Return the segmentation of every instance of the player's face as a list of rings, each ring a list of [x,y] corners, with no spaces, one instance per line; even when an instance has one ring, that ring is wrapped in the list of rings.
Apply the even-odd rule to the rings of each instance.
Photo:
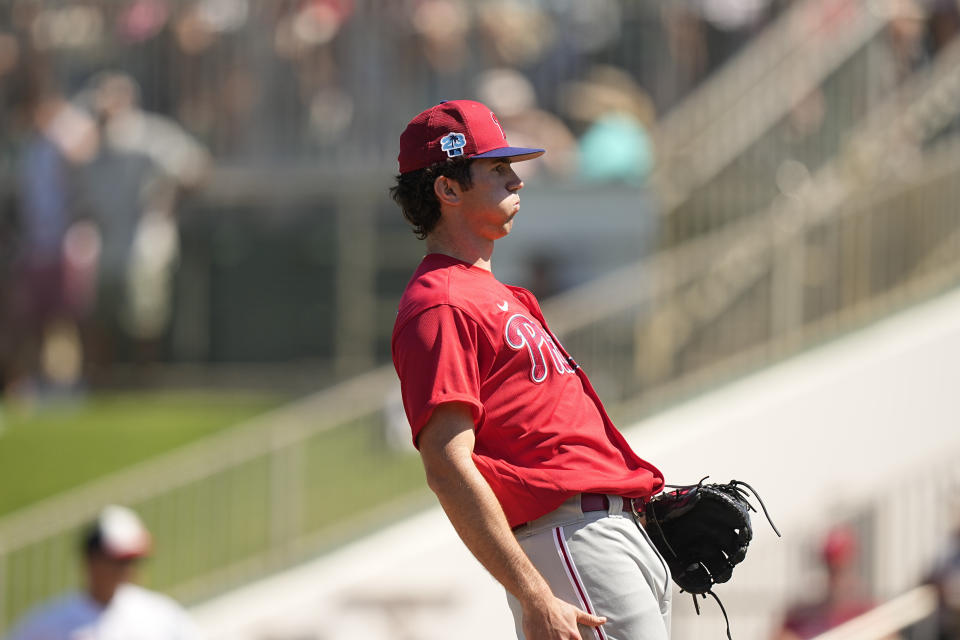
[[[462,193],[463,203],[461,210],[469,232],[485,240],[495,240],[508,234],[512,228],[513,220],[520,208],[518,191],[524,186],[522,181],[514,171],[508,159],[478,159],[471,164],[472,187]]]
[[[116,590],[122,583],[129,582],[133,579],[136,563],[132,560],[115,559],[101,553],[93,553],[86,558],[88,586],[94,598],[103,603],[110,602]]]

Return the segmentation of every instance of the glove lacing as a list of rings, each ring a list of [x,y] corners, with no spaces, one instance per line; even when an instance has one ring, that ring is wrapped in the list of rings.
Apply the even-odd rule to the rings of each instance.
[[[756,497],[768,522],[778,537],[782,537],[781,533],[773,522],[765,505],[761,498],[754,488],[744,481],[732,480],[725,486],[727,486],[740,496],[750,511],[757,512],[750,502],[749,497]],[[726,626],[726,635],[728,640],[732,639],[729,617],[721,601],[712,588],[699,595],[706,599],[708,595],[716,601],[724,617]],[[679,485],[665,484],[664,487],[679,490],[686,490],[696,488],[701,488],[709,476],[705,476],[697,484],[685,485]],[[658,519],[654,516],[653,521],[659,530],[664,543],[675,558],[679,557],[668,542]],[[691,593],[696,613],[700,616],[700,608],[697,599],[697,593]],[[710,576],[709,569],[700,561],[699,566]]]

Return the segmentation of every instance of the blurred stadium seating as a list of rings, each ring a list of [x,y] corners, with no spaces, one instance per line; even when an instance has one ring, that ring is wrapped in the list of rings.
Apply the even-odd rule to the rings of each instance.
[[[411,115],[440,98],[476,95],[480,72],[501,66],[519,70],[534,89],[538,106],[561,119],[575,136],[588,128],[573,96],[599,64],[627,72],[647,96],[634,102],[656,150],[647,182],[590,183],[573,171],[546,170],[530,178],[524,200],[560,203],[575,190],[612,211],[591,221],[598,239],[635,229],[636,247],[583,242],[584,252],[546,246],[555,275],[579,270],[598,276],[590,281],[563,279],[544,311],[567,348],[578,356],[621,425],[628,423],[956,287],[960,280],[960,39],[941,36],[934,4],[837,0],[770,1],[761,13],[731,24],[687,5],[607,0],[579,3],[432,0],[380,3],[370,0],[277,3],[254,1],[13,2],[0,8],[0,151],[0,256],[7,252],[6,222],[15,216],[15,169],[26,101],[46,86],[73,98],[97,70],[120,69],[137,78],[145,107],[174,119],[209,148],[216,164],[208,181],[179,205],[182,245],[173,320],[160,357],[163,381],[196,382],[187,363],[237,371],[239,363],[274,363],[245,378],[300,388],[340,383],[295,405],[174,454],[0,520],[0,629],[27,606],[75,581],[70,554],[76,529],[106,500],[136,506],[166,545],[147,575],[152,584],[193,602],[300,561],[423,501],[405,451],[384,456],[381,484],[395,485],[404,501],[375,517],[376,497],[338,525],[316,515],[331,477],[316,473],[328,433],[359,428],[375,443],[395,420],[394,374],[385,363],[396,301],[420,250],[386,197],[398,132]],[[536,283],[519,251],[501,264],[523,284]],[[548,229],[550,213],[530,205],[530,227]],[[118,365],[105,381],[129,377],[130,370]]]

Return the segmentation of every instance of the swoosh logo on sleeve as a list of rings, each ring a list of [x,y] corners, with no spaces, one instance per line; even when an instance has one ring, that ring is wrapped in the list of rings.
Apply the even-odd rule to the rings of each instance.
[[[508,303],[505,299],[502,303],[497,304],[497,306],[501,311],[505,312],[509,309]]]

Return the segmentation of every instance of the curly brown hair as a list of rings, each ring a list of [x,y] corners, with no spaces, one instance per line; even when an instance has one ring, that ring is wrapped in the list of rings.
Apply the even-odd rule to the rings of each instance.
[[[416,236],[423,240],[436,226],[440,218],[440,204],[434,192],[434,184],[437,177],[444,176],[456,181],[465,191],[473,187],[471,172],[472,160],[460,157],[422,169],[395,176],[395,185],[390,188],[390,196],[400,207],[405,218],[411,225]]]

